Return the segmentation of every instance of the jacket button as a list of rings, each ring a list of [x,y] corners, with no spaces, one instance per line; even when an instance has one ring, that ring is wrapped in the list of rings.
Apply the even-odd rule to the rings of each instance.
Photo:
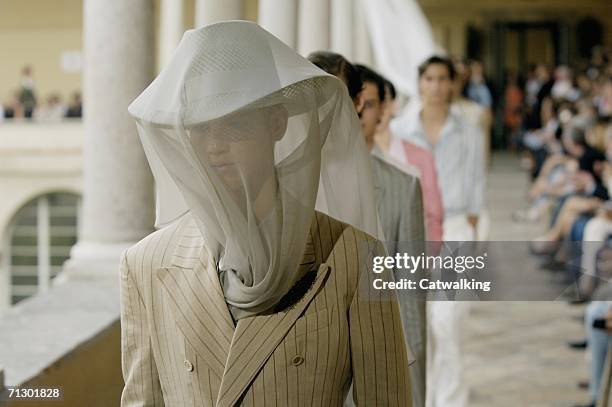
[[[185,366],[188,371],[190,372],[194,370],[194,366],[193,365],[189,360],[185,360],[184,363]]]
[[[292,358],[291,362],[293,366],[297,366],[301,365],[304,361],[304,359],[302,356],[298,355],[297,355]]]

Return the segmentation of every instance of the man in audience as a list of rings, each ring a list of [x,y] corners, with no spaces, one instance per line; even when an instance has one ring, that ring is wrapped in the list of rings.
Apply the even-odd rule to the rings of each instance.
[[[552,227],[543,235],[531,241],[531,250],[537,254],[555,253],[563,238],[567,237],[579,215],[594,212],[608,199],[608,191],[602,180],[602,169],[606,158],[602,153],[594,149],[587,144],[584,132],[581,128],[574,126],[568,128],[563,137],[563,143],[566,153],[577,162],[577,171],[570,181],[572,185],[571,192],[564,196],[558,215],[554,220]]]

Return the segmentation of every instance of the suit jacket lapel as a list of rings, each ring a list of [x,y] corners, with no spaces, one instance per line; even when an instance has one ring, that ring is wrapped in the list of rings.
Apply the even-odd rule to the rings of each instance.
[[[194,350],[206,361],[210,368],[222,381],[217,400],[217,406],[233,406],[239,399],[270,356],[315,296],[329,272],[329,266],[323,263],[319,267],[313,284],[303,297],[292,307],[285,311],[269,315],[256,316],[239,320],[237,327],[234,323],[226,303],[216,270],[204,247],[201,235],[192,219],[183,221],[178,231],[179,241],[174,251],[171,266],[158,268],[155,275],[161,283],[168,298],[178,327]],[[310,234],[300,266],[303,271],[311,269],[319,260]]]
[[[220,379],[223,374],[235,327],[225,301],[215,269],[211,264],[201,239],[196,230],[190,235],[187,227],[183,227],[182,234],[173,257],[172,266],[159,268],[156,273],[165,290],[178,326],[194,350],[206,360],[212,370]]]
[[[217,402],[218,407],[233,406],[243,394],[262,367],[294,324],[296,320],[305,310],[318,291],[329,272],[329,266],[323,263],[319,266],[315,280],[310,289],[294,306],[285,311],[269,315],[257,316],[246,318],[239,321],[233,337],[230,351],[222,381]]]

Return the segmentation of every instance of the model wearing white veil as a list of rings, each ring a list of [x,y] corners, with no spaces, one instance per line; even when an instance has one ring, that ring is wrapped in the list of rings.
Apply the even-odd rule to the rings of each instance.
[[[380,238],[369,156],[359,132],[360,124],[345,85],[338,79],[325,73],[254,23],[233,20],[186,32],[168,66],[129,107],[155,178],[157,191],[157,230],[126,251],[120,267],[123,393],[121,407],[149,405],[201,406],[270,405],[328,405],[341,406],[353,381],[353,397],[357,405],[411,406],[407,350],[396,295],[373,288],[372,280],[392,276],[372,273],[374,257],[385,255]]]
[[[362,138],[353,137],[359,125],[352,103],[342,82],[320,70],[254,23],[236,21],[216,24],[203,29],[187,31],[169,63],[154,81],[128,108],[137,122],[139,134],[156,181],[157,199],[156,226],[161,227],[190,212],[193,216],[204,238],[206,248],[217,266],[225,297],[235,320],[270,310],[299,278],[298,267],[315,209],[377,237],[378,227],[368,155]]]

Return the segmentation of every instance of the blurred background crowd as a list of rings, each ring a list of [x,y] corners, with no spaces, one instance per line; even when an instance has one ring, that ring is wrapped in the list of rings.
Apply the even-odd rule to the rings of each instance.
[[[69,101],[64,101],[59,93],[51,93],[41,98],[36,87],[36,83],[32,67],[28,65],[22,68],[20,83],[12,95],[5,98],[6,100],[0,107],[0,120],[9,119],[18,119],[32,120],[38,122],[57,122],[67,118],[82,118],[82,100],[80,91],[75,91]]]

